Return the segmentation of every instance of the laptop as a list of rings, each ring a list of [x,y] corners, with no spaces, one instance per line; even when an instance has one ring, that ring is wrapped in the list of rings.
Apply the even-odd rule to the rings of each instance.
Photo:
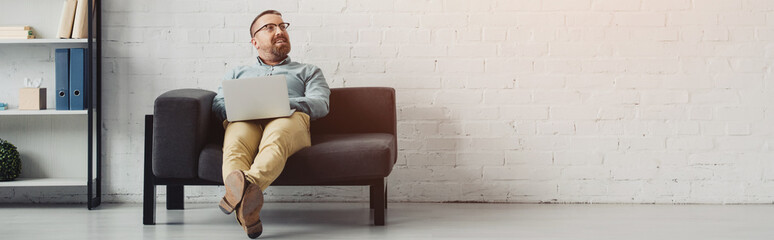
[[[222,85],[227,115],[227,120],[231,122],[236,121],[284,117],[290,116],[296,109],[290,109],[286,79],[285,75],[273,75],[268,76],[252,78],[232,79],[223,81]]]

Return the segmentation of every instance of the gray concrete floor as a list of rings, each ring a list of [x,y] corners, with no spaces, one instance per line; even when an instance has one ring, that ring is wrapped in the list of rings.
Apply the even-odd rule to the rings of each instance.
[[[371,226],[371,214],[366,203],[267,203],[262,212],[265,233],[258,239],[574,239],[774,239],[774,205],[567,205],[391,203],[387,213],[387,226]],[[232,215],[225,215],[213,204],[186,204],[186,210],[167,210],[160,204],[157,208],[157,225],[142,226],[142,209],[140,204],[105,204],[97,210],[89,211],[82,205],[30,204],[0,204],[0,239],[236,239],[248,239]]]

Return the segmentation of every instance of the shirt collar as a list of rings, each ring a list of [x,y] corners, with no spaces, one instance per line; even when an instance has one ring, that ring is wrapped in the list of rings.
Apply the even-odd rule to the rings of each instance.
[[[277,66],[286,64],[291,62],[291,60],[289,56],[286,57],[286,58],[278,63]],[[266,64],[259,58],[261,57],[256,57],[258,61],[258,64],[262,66],[270,66]]]

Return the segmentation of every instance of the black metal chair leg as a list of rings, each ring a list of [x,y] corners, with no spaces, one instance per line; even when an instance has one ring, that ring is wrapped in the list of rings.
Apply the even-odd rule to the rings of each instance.
[[[385,195],[385,190],[384,179],[380,179],[374,183],[370,186],[371,190],[371,196],[370,200],[374,211],[373,218],[374,216],[374,225],[381,226],[385,225],[385,204],[386,200]]]
[[[372,183],[373,184],[369,185],[369,195],[370,209],[375,209],[375,201],[376,193],[377,189],[376,184]]]
[[[184,209],[184,185],[167,185],[167,193],[166,197],[167,201],[166,205],[168,210],[180,210]]]
[[[155,225],[155,217],[156,203],[155,199],[156,193],[156,186],[146,180],[144,188],[143,205],[143,225]]]
[[[153,119],[153,115],[146,115],[145,120],[145,141],[144,164],[143,212],[143,225],[155,225],[156,192],[156,186],[154,182],[154,176],[152,172],[152,137]]]

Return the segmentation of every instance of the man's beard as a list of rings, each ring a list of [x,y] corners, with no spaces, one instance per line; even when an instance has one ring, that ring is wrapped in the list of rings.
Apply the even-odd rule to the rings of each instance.
[[[291,49],[290,43],[288,41],[286,45],[276,46],[277,45],[272,45],[271,50],[272,55],[273,55],[278,59],[282,59],[286,58]]]

